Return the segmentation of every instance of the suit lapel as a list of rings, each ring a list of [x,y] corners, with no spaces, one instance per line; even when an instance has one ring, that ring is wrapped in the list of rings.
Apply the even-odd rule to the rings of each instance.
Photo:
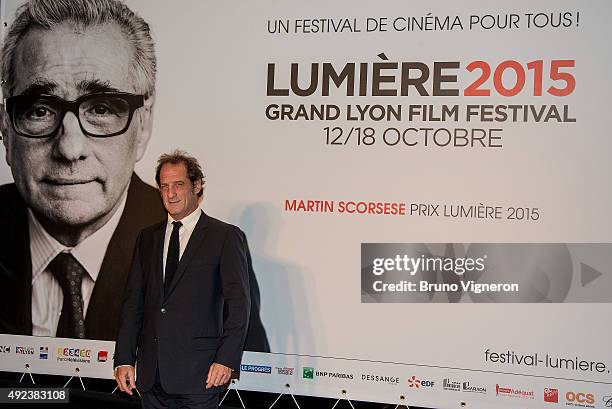
[[[168,291],[163,298],[167,299],[177,285],[184,274],[187,267],[197,252],[198,248],[202,245],[205,234],[205,230],[208,224],[208,217],[204,212],[200,210],[201,214],[199,219],[193,231],[177,267],[177,270],[169,287]]]
[[[167,221],[160,226],[160,228],[154,233],[154,244],[153,251],[156,256],[154,264],[152,267],[155,281],[154,285],[161,290],[159,290],[160,298],[160,303],[163,302],[164,294],[164,286],[163,263],[163,254],[164,248],[163,244],[165,239],[165,234],[167,225]]]

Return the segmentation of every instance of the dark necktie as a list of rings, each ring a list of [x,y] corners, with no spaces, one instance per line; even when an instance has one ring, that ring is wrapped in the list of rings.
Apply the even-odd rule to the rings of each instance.
[[[165,271],[164,288],[165,292],[167,292],[171,283],[178,266],[179,260],[179,252],[180,248],[179,239],[179,230],[183,223],[179,221],[172,221],[173,229],[171,235],[167,253]]]
[[[55,257],[48,266],[48,268],[58,282],[63,292],[63,302],[62,309],[57,329],[56,336],[66,338],[85,338],[85,330],[83,308],[83,301],[81,288],[83,277],[87,272],[71,253],[62,252]]]

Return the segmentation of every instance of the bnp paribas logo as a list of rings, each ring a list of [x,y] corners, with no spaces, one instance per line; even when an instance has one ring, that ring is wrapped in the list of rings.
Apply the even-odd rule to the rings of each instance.
[[[314,377],[314,368],[312,367],[303,367],[303,378],[308,379],[313,379]]]

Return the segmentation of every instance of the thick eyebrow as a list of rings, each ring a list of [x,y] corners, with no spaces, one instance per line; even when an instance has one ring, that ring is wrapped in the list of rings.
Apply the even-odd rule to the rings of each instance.
[[[85,94],[89,93],[102,92],[121,92],[121,90],[111,86],[110,82],[97,79],[92,79],[90,80],[85,80],[78,83],[77,87],[81,92]]]
[[[32,96],[36,95],[47,94],[53,94],[53,91],[57,88],[57,84],[53,82],[45,80],[39,79],[34,82],[27,87],[20,95]]]
[[[187,183],[183,180],[171,180],[173,181],[164,182],[159,184],[160,188],[161,187],[167,186],[173,184],[177,185],[178,184],[183,184]]]
[[[96,79],[85,80],[78,83],[77,87],[83,94],[99,92],[121,92],[121,90],[111,86],[109,82]],[[33,96],[44,94],[54,94],[54,92],[58,87],[57,83],[47,80],[41,79],[37,79],[24,90],[20,95]]]

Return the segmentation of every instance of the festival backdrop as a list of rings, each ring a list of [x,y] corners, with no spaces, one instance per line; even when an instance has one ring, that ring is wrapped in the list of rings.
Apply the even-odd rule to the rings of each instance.
[[[207,177],[202,207],[206,213],[241,227],[247,234],[261,297],[261,318],[270,343],[270,353],[246,352],[238,388],[436,407],[551,407],[561,405],[597,408],[612,405],[612,332],[609,324],[612,296],[612,149],[610,112],[612,51],[609,1],[469,2],[340,1],[172,2],[134,0],[127,3],[151,25],[159,60],[153,136],[136,172],[154,186],[154,164],[159,154],[179,147],[201,159]],[[22,371],[27,361],[33,372],[73,374],[77,366],[83,375],[112,378],[113,343],[4,335],[0,337],[2,370]],[[16,5],[2,1],[3,21],[10,25]],[[12,182],[11,168],[1,161],[0,183]]]

